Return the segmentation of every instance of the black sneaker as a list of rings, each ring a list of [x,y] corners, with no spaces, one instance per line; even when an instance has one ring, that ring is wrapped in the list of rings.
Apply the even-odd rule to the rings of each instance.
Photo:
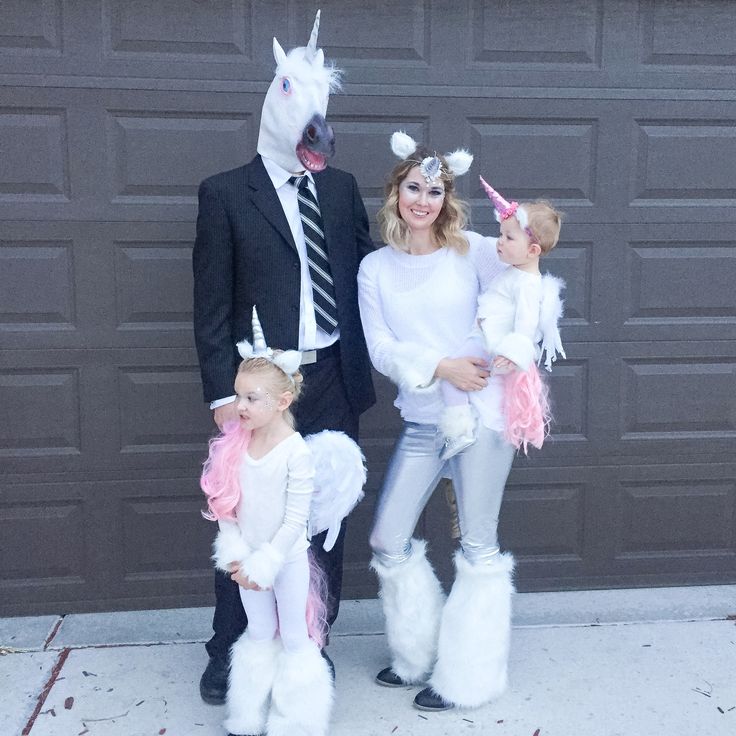
[[[391,687],[402,687],[409,686],[410,684],[401,679],[389,666],[379,672],[375,677],[375,681],[382,686]]]
[[[438,712],[449,710],[454,708],[454,704],[446,701],[429,686],[418,693],[415,697],[413,702],[415,707],[421,710]]]
[[[227,657],[219,656],[210,657],[206,668],[200,680],[200,694],[203,701],[208,704],[213,705],[221,705],[225,703],[227,690],[229,662]]]

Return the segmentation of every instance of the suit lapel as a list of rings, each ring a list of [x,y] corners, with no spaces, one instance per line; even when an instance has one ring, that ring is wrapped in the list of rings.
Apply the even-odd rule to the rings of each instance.
[[[256,207],[278,232],[290,247],[296,251],[296,246],[282,207],[272,182],[263,165],[261,158],[257,156],[253,161],[253,166],[249,179],[252,201]]]

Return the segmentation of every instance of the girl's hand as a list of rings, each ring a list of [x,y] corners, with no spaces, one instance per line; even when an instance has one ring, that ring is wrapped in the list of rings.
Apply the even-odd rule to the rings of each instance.
[[[234,562],[229,565],[231,579],[237,583],[241,587],[248,590],[262,591],[263,589],[251,581],[248,577],[241,573],[237,563]]]
[[[462,391],[474,391],[482,389],[487,385],[487,379],[490,374],[487,361],[479,357],[462,357],[458,358],[443,358],[439,363],[435,372],[437,377],[448,381]]]
[[[493,372],[496,374],[506,374],[518,369],[515,363],[502,356],[497,356],[492,363]]]

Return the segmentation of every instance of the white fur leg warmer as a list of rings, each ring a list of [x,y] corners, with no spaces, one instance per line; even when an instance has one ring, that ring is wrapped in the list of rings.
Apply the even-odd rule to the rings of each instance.
[[[443,612],[439,638],[437,663],[429,683],[442,698],[459,706],[476,707],[499,696],[507,686],[507,670],[510,642],[513,557],[509,554],[501,554],[490,564],[471,565],[460,551],[455,554],[456,578]]]
[[[226,700],[227,704],[228,716],[224,723],[224,727],[233,734],[259,734],[265,732],[278,656],[282,650],[280,639],[264,640],[252,640],[247,631],[234,644],[231,651],[231,666]]]
[[[388,644],[392,654],[392,671],[407,683],[423,682],[424,678],[432,669],[436,657],[437,641],[444,596],[441,586],[426,556],[426,541],[412,539],[412,554],[406,562],[395,565],[386,565],[374,556],[370,565],[378,574],[380,586],[379,595],[383,603]]]
[[[334,693],[334,685],[330,669],[315,643],[311,642],[309,646],[294,653],[283,651],[280,656],[272,693],[272,701],[267,730],[268,736],[327,736]]]

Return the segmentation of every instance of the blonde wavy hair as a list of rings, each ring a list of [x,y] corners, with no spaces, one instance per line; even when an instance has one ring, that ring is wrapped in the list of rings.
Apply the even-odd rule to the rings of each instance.
[[[467,239],[462,232],[468,222],[468,205],[455,194],[455,180],[444,157],[419,145],[410,157],[399,162],[390,173],[385,188],[385,201],[377,216],[383,241],[391,246],[403,249],[409,245],[409,228],[399,213],[399,187],[410,171],[418,165],[427,156],[437,156],[440,160],[442,167],[440,179],[444,184],[445,198],[439,214],[432,226],[431,236],[433,244],[440,247],[450,247],[462,254],[466,253],[469,247]]]
[[[290,376],[274,363],[264,357],[252,357],[242,361],[239,366],[238,373],[258,373],[266,375],[275,395],[279,395],[285,392],[292,392],[292,407],[302,392],[303,376],[298,370]],[[294,429],[296,425],[295,419],[290,408],[286,408],[283,415],[287,423]],[[284,351],[274,350],[275,355]]]

